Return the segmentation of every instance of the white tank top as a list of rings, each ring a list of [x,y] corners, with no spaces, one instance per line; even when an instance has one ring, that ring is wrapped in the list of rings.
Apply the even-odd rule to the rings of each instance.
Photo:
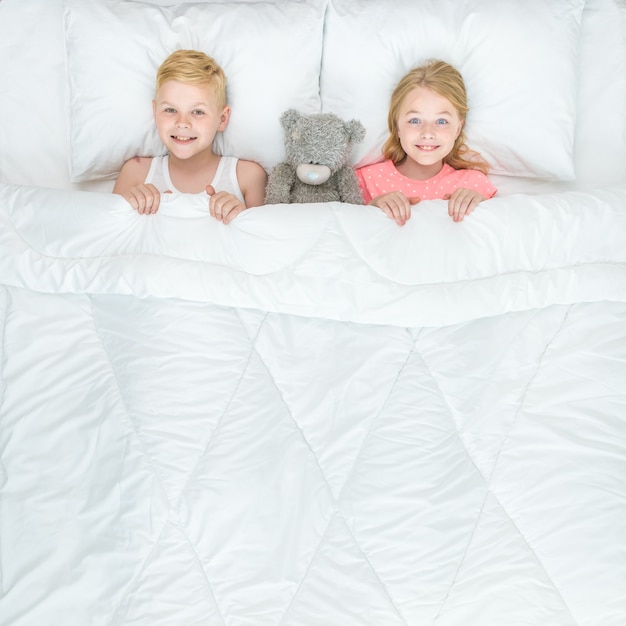
[[[238,159],[234,157],[221,156],[218,166],[211,184],[216,191],[225,191],[234,195],[243,203],[245,203],[237,178],[236,169]],[[163,155],[152,158],[149,170],[145,180],[146,184],[151,183],[162,193],[166,191],[178,192],[171,180],[169,172],[169,159],[168,155]]]

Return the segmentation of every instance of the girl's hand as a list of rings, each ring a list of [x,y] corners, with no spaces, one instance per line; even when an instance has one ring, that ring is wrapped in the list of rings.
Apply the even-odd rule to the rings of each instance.
[[[153,184],[141,184],[134,186],[126,192],[121,194],[139,214],[152,214],[156,213],[159,207],[161,194]]]
[[[420,201],[420,198],[411,197],[407,198],[402,192],[394,191],[374,198],[370,201],[370,205],[378,207],[389,217],[395,220],[398,225],[404,225],[411,215],[411,204],[415,204]]]
[[[209,209],[211,216],[226,224],[233,220],[237,215],[247,208],[235,195],[222,191],[217,193],[211,185],[208,185],[205,190],[210,197],[209,202]]]
[[[455,222],[461,221],[474,210],[477,205],[485,199],[481,194],[472,190],[463,188],[458,188],[451,194],[444,195],[444,199],[449,200],[448,205],[448,214],[452,217]]]

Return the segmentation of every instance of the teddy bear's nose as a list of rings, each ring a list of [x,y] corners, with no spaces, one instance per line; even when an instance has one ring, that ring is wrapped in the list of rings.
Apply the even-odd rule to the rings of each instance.
[[[330,178],[331,174],[330,168],[324,165],[320,165],[309,163],[297,165],[296,171],[296,175],[301,182],[312,185],[319,185],[325,182]]]

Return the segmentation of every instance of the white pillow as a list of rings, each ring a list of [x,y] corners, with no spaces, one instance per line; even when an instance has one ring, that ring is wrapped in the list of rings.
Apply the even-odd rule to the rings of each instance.
[[[232,113],[228,128],[216,140],[216,152],[257,161],[267,169],[284,159],[283,134],[279,119],[284,110],[294,108],[311,113],[320,111],[319,78],[325,1],[268,3],[191,3],[169,8],[142,3],[117,0],[66,0],[65,30],[69,84],[70,176],[76,182],[116,176],[124,161],[134,156],[153,156],[165,152],[155,130],[152,114],[156,69],[169,53],[180,48],[200,49],[214,58],[224,69],[228,82],[227,94]]]
[[[430,58],[440,58],[453,64],[463,75],[468,93],[470,110],[466,130],[469,146],[481,152],[491,165],[493,173],[548,179],[569,180],[574,178],[573,152],[575,121],[577,50],[579,29],[584,0],[408,0],[333,0],[328,10],[321,85],[323,111],[358,118],[367,128],[365,142],[356,146],[353,153],[358,166],[382,159],[380,150],[387,136],[387,114],[391,92],[400,78],[409,70]]]
[[[611,0],[587,0],[582,22],[579,55],[579,94],[577,116],[577,131],[574,154],[578,181],[612,183],[621,180],[626,182],[626,0],[621,0],[622,6]],[[602,119],[609,121],[611,126],[598,133]]]

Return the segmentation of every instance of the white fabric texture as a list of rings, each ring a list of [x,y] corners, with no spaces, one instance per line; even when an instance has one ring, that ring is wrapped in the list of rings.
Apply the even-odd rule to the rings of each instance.
[[[573,155],[576,114],[579,33],[584,0],[565,0],[558,2],[503,0],[463,0],[437,1],[391,0],[387,2],[370,2],[366,0],[333,0],[328,7],[324,60],[320,77],[323,110],[359,118],[368,131],[364,142],[355,147],[355,158],[361,166],[381,159],[380,152],[387,135],[387,115],[391,93],[397,82],[406,72],[430,58],[441,58],[458,68],[465,80],[470,108],[466,129],[469,145],[483,154],[497,174],[556,180],[575,179]]]
[[[216,150],[221,154],[257,161],[268,169],[283,159],[282,132],[279,119],[283,111],[292,108],[314,113],[320,109],[319,85],[324,7],[322,2],[244,3],[191,3],[169,8],[119,0],[66,0],[65,29],[69,86],[70,170],[74,182],[115,176],[126,159],[136,156],[156,156],[164,152],[152,119],[152,102],[157,68],[170,53],[179,48],[199,49],[213,57],[223,68],[228,79],[227,95],[232,112],[228,128],[216,138]]]
[[[158,215],[147,218],[134,212],[122,197],[104,194],[1,185],[0,242],[11,255],[0,260],[4,283],[36,290],[110,292],[141,296],[174,297],[234,306],[367,323],[410,325],[445,325],[490,315],[562,303],[623,299],[626,292],[626,187],[534,196],[520,195],[486,201],[461,225],[448,218],[444,201],[421,202],[406,225],[400,229],[377,208],[337,203],[262,206],[243,213],[228,227],[210,218],[203,196],[180,194],[164,195]],[[42,263],[48,268],[44,277],[38,271]]]
[[[0,0],[0,417],[0,626],[623,626],[626,606],[626,8],[624,0],[586,0],[579,31],[580,1],[463,0],[194,2],[166,7],[114,0]],[[442,202],[421,202],[401,229],[374,208],[335,203],[263,207],[242,213],[228,227],[210,218],[204,196],[167,195],[157,215],[140,216],[109,190],[125,157],[158,150],[150,104],[155,68],[171,48],[200,45],[224,64],[230,80],[233,119],[216,149],[270,166],[284,158],[279,115],[290,106],[309,113],[330,109],[367,126],[366,143],[355,146],[354,161],[373,158],[384,135],[388,93],[400,73],[422,55],[454,53],[470,88],[470,139],[499,169],[498,193],[459,225],[451,221]]]
[[[423,203],[404,229],[366,208],[346,204],[270,206],[243,213],[229,227],[215,222],[194,196],[175,196],[153,216],[138,216],[117,196],[4,185],[0,189],[0,386],[1,505],[0,510],[0,624],[15,626],[74,624],[420,625],[619,624],[626,610],[622,584],[626,573],[626,279],[626,189],[485,201],[462,225],[451,222],[440,203]]]
[[[582,181],[592,181],[596,184],[607,183],[617,178],[626,177],[626,115],[611,116],[611,128],[609,132],[599,132],[598,122],[607,110],[626,111],[626,2],[616,2],[609,0],[586,0],[582,23],[578,65],[578,81],[577,128],[574,152],[577,178]],[[606,45],[609,52],[601,55],[601,60],[595,63],[595,72],[586,71],[597,51]]]

